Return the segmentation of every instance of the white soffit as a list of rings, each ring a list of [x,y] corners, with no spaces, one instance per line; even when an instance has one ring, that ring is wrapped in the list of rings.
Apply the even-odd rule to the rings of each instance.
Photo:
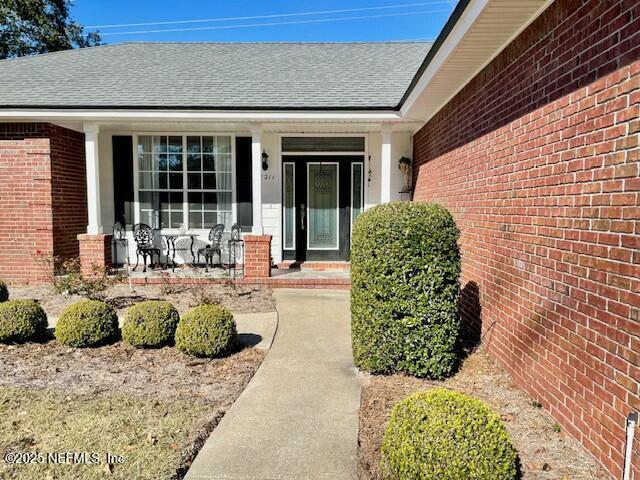
[[[425,123],[452,98],[553,2],[553,0],[471,0],[432,59],[421,74],[401,107],[401,113],[404,118],[420,120]]]

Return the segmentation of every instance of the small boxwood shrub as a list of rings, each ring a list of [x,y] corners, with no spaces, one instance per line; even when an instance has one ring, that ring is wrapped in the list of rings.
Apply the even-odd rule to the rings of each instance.
[[[61,314],[55,327],[55,338],[63,344],[73,347],[87,347],[103,345],[117,340],[119,336],[118,319],[115,309],[106,303],[98,300],[81,300],[66,308]]]
[[[0,280],[0,302],[5,302],[9,299],[9,295],[8,288],[4,281]]]
[[[517,473],[517,456],[504,425],[498,415],[491,411],[487,405],[466,395],[441,388],[435,388],[428,391],[415,393],[395,405],[383,438],[382,451],[382,468],[387,478],[398,480],[428,479],[435,478],[445,480],[514,480]]]
[[[125,341],[134,346],[139,347],[157,347],[169,344],[173,342],[176,329],[179,319],[179,315],[176,309],[171,303],[166,301],[151,300],[139,303],[129,308],[126,314],[122,328],[122,336]]]
[[[450,374],[456,365],[456,342],[459,330],[458,308],[460,267],[460,257],[458,245],[459,231],[450,213],[440,205],[409,202],[395,202],[377,206],[360,215],[354,225],[351,255],[351,283],[352,343],[355,363],[361,369],[375,373],[405,372],[415,376],[440,379]]]
[[[219,305],[202,305],[192,309],[182,316],[177,326],[175,338],[176,347],[181,350],[192,355],[203,357],[214,357],[222,355],[228,351],[233,344],[236,334],[236,326],[231,312]]]
[[[0,303],[0,342],[12,342],[19,343],[44,337],[48,323],[46,314],[40,305],[35,300],[13,300]]]

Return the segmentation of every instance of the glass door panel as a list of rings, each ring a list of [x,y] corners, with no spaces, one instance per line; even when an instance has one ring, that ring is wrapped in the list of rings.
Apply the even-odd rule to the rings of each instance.
[[[308,162],[307,167],[307,173],[308,217],[307,221],[308,243],[308,249],[322,249],[327,250],[338,249],[338,204],[338,163],[318,163]]]

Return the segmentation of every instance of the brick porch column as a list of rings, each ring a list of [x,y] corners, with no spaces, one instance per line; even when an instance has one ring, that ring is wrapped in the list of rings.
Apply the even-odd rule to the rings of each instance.
[[[110,267],[112,262],[111,257],[111,234],[80,234],[77,236],[79,243],[79,247],[81,271],[83,276],[89,277],[94,275],[93,266],[106,267]]]
[[[247,235],[243,237],[245,243],[244,262],[244,270],[245,278],[266,278],[270,277],[271,261],[270,251],[271,235]]]

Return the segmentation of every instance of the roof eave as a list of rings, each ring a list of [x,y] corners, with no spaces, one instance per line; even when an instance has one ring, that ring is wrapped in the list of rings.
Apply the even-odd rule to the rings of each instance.
[[[398,106],[403,117],[426,122],[445,105],[550,5],[555,0],[461,0],[452,14],[432,48],[423,62]],[[510,7],[507,14],[505,14],[505,7]]]

